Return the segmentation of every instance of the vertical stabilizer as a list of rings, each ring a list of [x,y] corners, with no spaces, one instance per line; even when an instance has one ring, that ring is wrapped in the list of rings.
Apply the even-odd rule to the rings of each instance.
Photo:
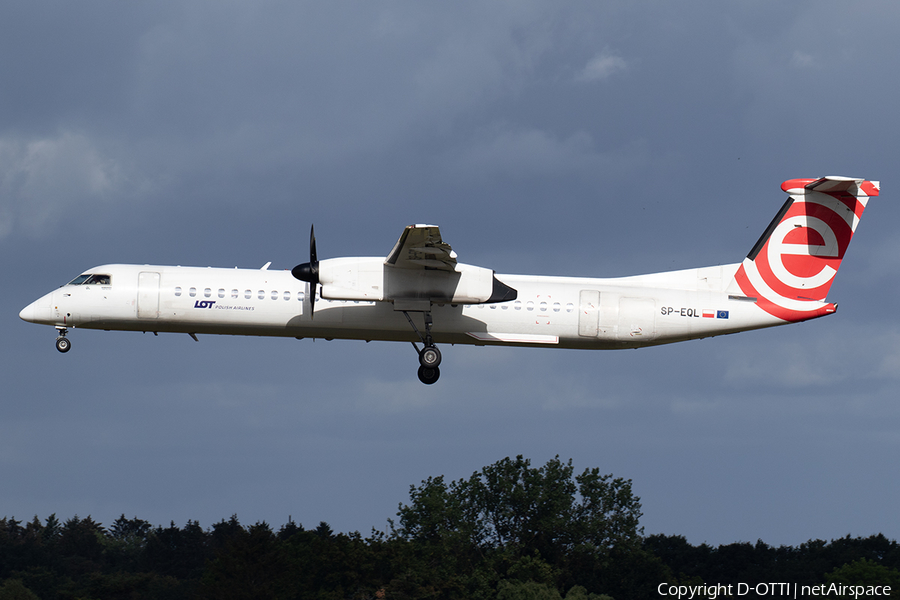
[[[802,321],[834,312],[837,306],[824,301],[869,198],[879,194],[879,182],[843,177],[825,177],[820,179],[795,179],[784,182],[781,188],[791,196],[770,224],[741,265],[735,275],[734,282],[745,296],[756,298],[758,306],[770,314],[785,321]]]

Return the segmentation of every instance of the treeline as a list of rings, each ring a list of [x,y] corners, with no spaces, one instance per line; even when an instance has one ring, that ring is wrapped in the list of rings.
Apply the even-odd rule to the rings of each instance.
[[[265,523],[244,526],[235,516],[204,529],[196,521],[165,527],[123,516],[107,527],[87,517],[59,521],[55,516],[23,522],[12,518],[0,519],[0,599],[87,600],[288,598],[293,599],[405,599],[420,598],[526,600],[587,600],[657,598],[660,584],[680,585],[788,582],[809,585],[828,583],[891,585],[896,598],[900,589],[900,546],[882,536],[806,542],[798,547],[771,547],[762,542],[692,546],[682,536],[644,535],[639,525],[640,501],[631,491],[631,482],[590,469],[576,475],[571,463],[554,459],[538,469],[520,456],[490,465],[466,479],[449,482],[438,476],[411,487],[409,504],[400,505],[396,521],[364,538],[358,533],[334,533],[325,522],[309,530],[291,520],[277,530]]]

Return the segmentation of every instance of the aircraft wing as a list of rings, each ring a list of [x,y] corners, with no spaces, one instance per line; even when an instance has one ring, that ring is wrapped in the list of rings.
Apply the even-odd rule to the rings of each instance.
[[[405,228],[398,241],[384,261],[384,265],[407,269],[432,269],[452,272],[456,270],[457,262],[457,256],[450,246],[443,241],[438,226],[421,224],[415,224]]]

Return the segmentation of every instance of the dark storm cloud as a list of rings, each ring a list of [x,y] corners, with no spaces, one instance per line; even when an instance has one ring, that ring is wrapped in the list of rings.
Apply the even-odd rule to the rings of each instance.
[[[412,484],[432,474],[460,478],[505,456],[522,453],[541,463],[557,454],[635,480],[647,531],[685,534],[692,543],[761,539],[775,544],[881,531],[897,538],[892,506],[900,415],[894,403],[900,347],[893,301],[897,291],[896,110],[897,8],[887,3],[817,5],[585,3],[350,4],[203,2],[140,5],[62,2],[3,6],[0,20],[0,256],[6,276],[0,350],[6,383],[0,427],[0,473],[6,485],[0,513],[19,516],[91,514],[106,524],[124,512],[159,523],[199,518],[204,526],[236,512],[244,522],[329,521],[336,530],[382,528]],[[883,179],[885,193],[872,201],[831,293],[841,310],[818,322],[669,347],[617,353],[447,347],[442,382],[426,392],[414,377],[415,356],[406,344],[301,341],[73,332],[74,350],[63,357],[52,349],[53,331],[18,321],[20,307],[96,263],[127,262],[287,268],[305,260],[309,224],[315,222],[321,256],[386,254],[407,223],[436,221],[463,261],[503,271],[608,276],[735,262],[744,256],[783,201],[781,180],[833,174]]]

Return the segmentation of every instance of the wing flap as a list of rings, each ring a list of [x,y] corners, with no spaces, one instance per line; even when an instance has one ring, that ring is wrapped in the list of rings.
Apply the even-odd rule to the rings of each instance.
[[[432,225],[417,224],[406,227],[395,245],[384,261],[385,265],[397,268],[412,269],[434,269],[452,272],[456,270],[457,256],[450,246],[442,240],[439,227]]]

